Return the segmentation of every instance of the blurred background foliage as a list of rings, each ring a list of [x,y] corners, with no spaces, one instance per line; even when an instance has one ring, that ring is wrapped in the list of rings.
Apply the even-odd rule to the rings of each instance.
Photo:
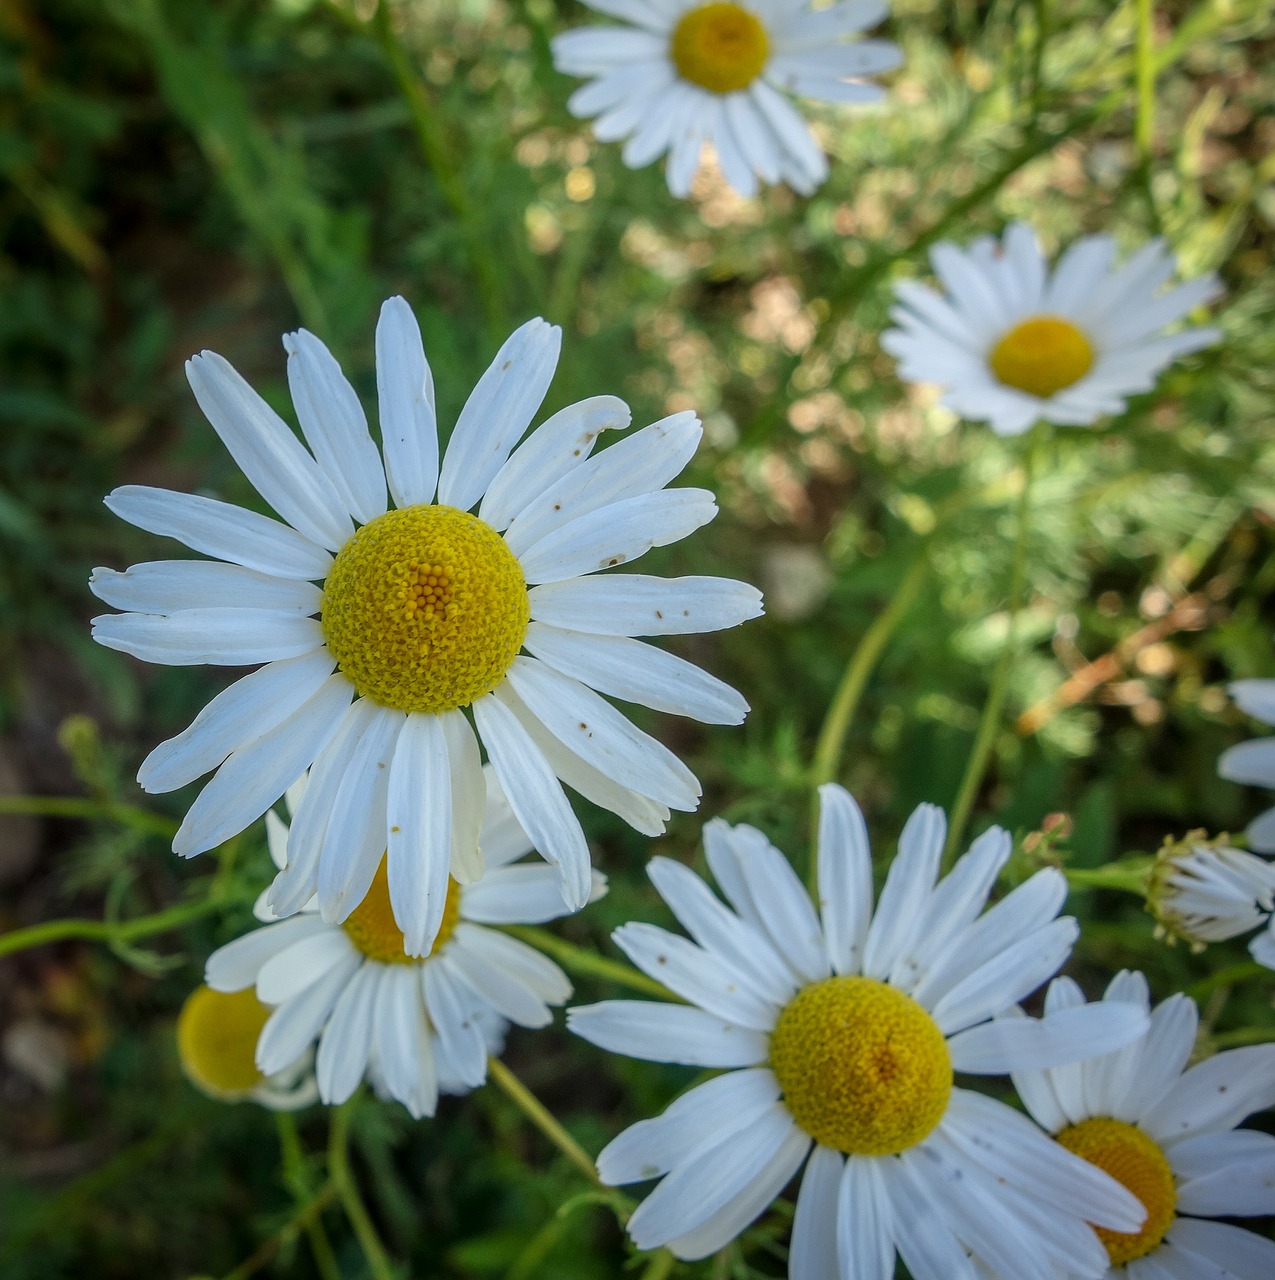
[[[707,170],[686,205],[669,197],[658,167],[631,173],[564,110],[573,83],[553,72],[547,40],[588,12],[562,0],[0,0],[0,793],[79,797],[62,817],[0,816],[0,926],[67,916],[118,919],[217,899],[181,930],[110,946],[64,942],[0,960],[0,1272],[9,1280],[188,1275],[316,1275],[304,1242],[279,1230],[318,1183],[326,1115],[302,1113],[299,1152],[281,1177],[280,1131],[269,1112],[207,1102],[179,1074],[172,1021],[211,949],[243,929],[268,865],[259,829],[191,866],[172,857],[162,831],[190,795],[145,802],[157,820],[137,819],[136,763],[235,673],[146,667],[88,642],[88,571],[174,553],[108,516],[100,497],[120,482],[156,484],[255,503],[185,388],[182,359],[205,346],[221,352],[288,414],[281,332],[303,323],[330,343],[368,403],[374,402],[372,332],[380,299],[402,291],[420,315],[446,424],[512,325],[539,313],[564,326],[564,358],[545,410],[597,392],[625,395],[640,423],[685,407],[705,417],[707,439],[687,478],[719,493],[722,516],[689,543],[651,555],[652,571],[731,574],[765,587],[769,616],[736,632],[681,641],[680,650],[746,692],[754,708],[745,728],[712,730],[647,714],[644,723],[687,758],[706,784],[702,815],[678,818],[658,851],[692,861],[703,816],[757,822],[804,866],[813,744],[846,659],[924,548],[932,568],[872,675],[848,739],[843,773],[885,850],[917,801],[951,805],[1008,623],[1005,606],[1022,445],[955,422],[926,391],[902,386],[878,345],[894,278],[926,272],[925,247],[1029,218],[1052,249],[1087,231],[1111,230],[1125,247],[1165,234],[1186,274],[1221,273],[1223,345],[1189,359],[1102,430],[1055,432],[1034,503],[1024,652],[974,820],[1028,833],[1056,810],[1075,819],[1063,856],[1087,868],[1194,827],[1241,830],[1262,799],[1215,777],[1218,752],[1257,731],[1227,701],[1229,679],[1273,674],[1275,555],[1274,21],[1264,0],[1161,0],[1155,5],[1156,93],[1139,104],[1134,87],[1135,4],[1085,0],[899,0],[885,30],[907,53],[883,111],[815,113],[833,175],[810,200],[779,189],[743,202]],[[361,1102],[354,1118],[356,1169],[404,1275],[612,1277],[628,1256],[612,1217],[501,1095],[488,1087],[418,1126],[398,1106]],[[1157,995],[1190,986],[1215,1032],[1270,1023],[1270,982],[1221,983],[1243,945],[1166,949],[1135,898],[1080,892],[1071,899],[1087,930],[1071,969],[1093,993],[1116,966],[1145,967]],[[590,1150],[685,1087],[688,1072],[613,1060],[559,1029],[512,1036],[507,1060]],[[640,871],[652,848],[605,813],[585,818],[612,894],[559,930],[606,951],[608,929],[631,916],[668,921]],[[782,1274],[783,1206],[738,1245],[693,1272],[719,1278]],[[342,1277],[365,1273],[356,1243],[334,1228]],[[584,998],[616,993],[586,978]]]

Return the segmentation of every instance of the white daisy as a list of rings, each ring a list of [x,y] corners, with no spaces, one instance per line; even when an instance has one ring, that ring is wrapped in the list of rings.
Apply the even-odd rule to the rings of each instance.
[[[805,0],[584,0],[591,8],[631,25],[579,29],[557,36],[552,43],[556,67],[567,74],[594,78],[571,96],[567,108],[578,117],[594,117],[593,132],[603,141],[627,139],[621,157],[629,168],[643,167],[668,152],[667,181],[674,196],[687,196],[705,143],[712,144],[726,181],[745,197],[756,193],[759,178],[768,183],[784,181],[803,195],[812,192],[828,175],[825,157],[800,114],[784,95],[789,93],[828,102],[868,103],[884,98],[884,91],[863,78],[899,67],[903,55],[894,43],[850,38],[882,21],[889,9],[884,0],[847,0],[816,10]]]
[[[310,1104],[319,1096],[313,1073],[313,1053],[306,1048],[293,1060],[267,1076],[255,1063],[255,1045],[270,1013],[269,1007],[261,1003],[252,989],[227,994],[202,984],[187,997],[179,1014],[176,1029],[176,1039],[181,1067],[192,1084],[205,1094],[220,1101],[233,1102],[249,1099],[274,1110],[293,1110]]]
[[[1267,737],[1240,744],[1230,748],[1219,757],[1218,772],[1223,778],[1239,783],[1275,789],[1275,737]],[[1248,715],[1268,725],[1275,725],[1275,679],[1241,679],[1229,685],[1229,691],[1237,706]],[[1264,812],[1249,825],[1246,836],[1251,847],[1262,852],[1275,852],[1275,806]]]
[[[1048,868],[982,912],[1012,843],[1001,829],[991,830],[936,884],[946,825],[942,811],[926,804],[911,815],[874,913],[871,857],[863,816],[844,789],[822,786],[818,855],[820,915],[782,854],[755,829],[712,821],[703,832],[708,863],[733,910],[722,905],[698,876],[679,863],[655,858],[648,874],[694,942],[647,924],[625,924],[614,937],[633,962],[688,1002],[684,1005],[615,1000],[569,1011],[569,1027],[602,1048],[640,1058],[729,1070],[680,1097],[659,1118],[639,1122],[614,1139],[598,1157],[599,1175],[608,1185],[662,1178],[629,1221],[638,1248],[666,1245],[684,1259],[703,1257],[722,1247],[767,1208],[810,1155],[797,1201],[788,1271],[795,1280],[887,1280],[898,1253],[916,1280],[963,1280],[974,1275],[969,1253],[1018,1280],[1045,1280],[1062,1260],[1097,1275],[1106,1261],[1084,1219],[1135,1230],[1143,1214],[1131,1195],[1055,1145],[1023,1116],[986,1095],[953,1086],[953,1073],[1004,1074],[1021,1063],[1063,1063],[1129,1043],[1146,1024],[1138,1009],[1107,1007],[1101,1020],[1075,1016],[1009,1024],[990,1020],[1056,972],[1078,935],[1075,920],[1056,918],[1067,891],[1062,874]]]
[[[383,1093],[402,1102],[414,1116],[433,1115],[439,1092],[466,1092],[484,1081],[488,1054],[499,1051],[507,1022],[535,1028],[551,1022],[550,1007],[568,999],[572,987],[560,968],[531,947],[487,925],[542,923],[566,913],[551,868],[540,864],[514,865],[531,847],[494,779],[489,777],[482,840],[487,869],[482,879],[466,886],[450,881],[444,916],[431,954],[422,960],[409,956],[391,910],[385,864],[381,863],[364,898],[341,925],[324,921],[313,899],[293,917],[278,922],[264,894],[255,912],[270,923],[220,948],[207,961],[206,980],[218,992],[249,992],[272,1009],[255,1047],[257,1068],[268,1074],[317,1043],[316,1073],[319,1097],[331,1105],[348,1099],[365,1076]],[[267,815],[271,854],[283,876],[289,829],[272,813]],[[592,897],[605,893],[605,879],[593,872]]]
[[[1115,242],[1105,234],[1083,237],[1070,246],[1050,271],[1032,227],[1018,222],[1007,228],[1001,243],[984,236],[965,250],[945,241],[931,249],[931,262],[945,295],[910,280],[895,285],[899,304],[890,313],[899,327],[882,334],[881,346],[898,359],[902,378],[943,386],[942,403],[964,418],[987,421],[998,435],[1016,435],[1040,419],[1063,425],[1091,425],[1102,415],[1122,412],[1127,396],[1150,390],[1161,370],[1179,356],[1216,343],[1221,334],[1214,328],[1189,329],[1166,335],[1162,330],[1220,291],[1216,278],[1209,274],[1157,293],[1174,272],[1174,259],[1162,240],[1152,240],[1114,270]]]
[[[1275,863],[1231,846],[1225,836],[1210,840],[1199,830],[1178,841],[1167,841],[1158,854],[1148,885],[1148,904],[1158,920],[1157,934],[1187,940],[1195,949],[1251,931],[1264,923],[1275,904]]]
[[[1097,1230],[1109,1256],[1109,1280],[1266,1280],[1275,1273],[1275,1243],[1243,1229],[1209,1219],[1275,1214],[1275,1136],[1235,1127],[1249,1114],[1275,1105],[1275,1045],[1258,1045],[1222,1052],[1184,1071],[1194,1047],[1198,1017],[1195,1004],[1181,993],[1164,1001],[1151,1013],[1149,1031],[1134,1044],[1103,1057],[1055,1069],[1016,1072],[1012,1077],[1028,1110],[1063,1146],[1111,1174],[1146,1205],[1146,1224],[1131,1234]],[[1148,986],[1141,974],[1123,972],[1112,981],[1102,1003],[1149,1008]],[[1063,978],[1051,984],[1045,1006],[1054,1013],[1075,1013],[1091,1007],[1073,982]]]
[[[323,343],[304,330],[285,337],[293,402],[311,453],[223,358],[207,351],[186,364],[197,401],[249,480],[288,524],[208,498],[138,486],[119,488],[106,499],[111,511],[148,531],[177,538],[218,562],[164,561],[93,572],[92,591],[125,614],[94,618],[95,639],[150,662],[266,665],[216,696],[184,732],[150,752],[137,776],[146,791],[167,792],[217,770],[189,810],[173,844],[186,857],[212,848],[253,822],[312,764],[312,783],[296,816],[295,855],[272,892],[276,911],[290,915],[317,891],[325,920],[342,921],[365,896],[388,846],[390,898],[413,955],[427,952],[443,918],[450,867],[465,882],[482,874],[478,840],[483,794],[479,739],[515,812],[541,854],[558,867],[563,898],[575,910],[590,895],[589,852],[559,779],[647,834],[661,834],[671,808],[694,810],[701,789],[687,766],[608,703],[600,693],[714,723],[739,723],[748,706],[736,692],[692,665],[631,637],[724,629],[760,614],[760,593],[746,584],[720,578],[596,574],[687,535],[717,514],[712,494],[700,489],[664,489],[691,459],[702,433],[694,413],[676,413],[590,458],[599,433],[629,424],[629,409],[613,396],[584,400],[553,415],[516,448],[546,393],[556,367],[561,331],[537,319],[507,340],[462,409],[440,466],[433,382],[415,318],[403,299],[385,302],[375,336],[383,464],[354,391]]]

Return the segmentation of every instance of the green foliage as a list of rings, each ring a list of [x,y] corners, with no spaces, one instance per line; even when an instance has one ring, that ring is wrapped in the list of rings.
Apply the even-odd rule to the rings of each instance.
[[[956,421],[899,378],[878,344],[895,278],[926,273],[925,249],[1030,218],[1051,248],[1100,228],[1128,247],[1163,233],[1188,274],[1221,273],[1223,345],[1183,361],[1100,430],[1054,432],[1034,497],[1020,651],[972,829],[997,821],[1023,836],[1059,810],[1075,822],[1057,856],[1088,870],[1192,827],[1241,830],[1261,799],[1215,777],[1220,750],[1255,733],[1224,695],[1229,679],[1275,673],[1275,412],[1275,170],[1271,162],[1272,17],[1261,0],[1172,0],[1157,7],[1154,99],[1135,95],[1134,5],[1081,0],[900,1],[888,29],[908,55],[884,112],[816,111],[833,175],[809,200],[779,188],[742,203],[710,175],[686,204],[672,200],[657,166],[632,173],[564,109],[572,83],[552,70],[548,39],[584,12],[542,0],[370,3],[6,0],[0,22],[0,755],[17,766],[17,791],[86,797],[90,808],[45,820],[33,867],[1,865],[6,928],[67,915],[116,922],[208,900],[175,934],[87,933],[3,960],[5,1166],[0,1192],[0,1273],[13,1278],[229,1275],[273,1239],[260,1274],[321,1276],[316,1250],[288,1222],[322,1188],[326,1113],[301,1114],[298,1163],[285,1173],[271,1114],[203,1100],[176,1067],[172,1020],[212,948],[241,932],[270,867],[259,829],[192,867],[172,858],[161,830],[191,794],[146,803],[149,829],[132,775],[146,749],[183,726],[223,681],[215,672],[145,667],[87,642],[89,570],[153,557],[155,541],[112,520],[99,500],[118,483],[153,483],[257,502],[186,393],[180,361],[205,346],[222,352],[287,415],[281,333],[304,323],[333,345],[365,400],[373,400],[372,333],[379,299],[401,290],[419,313],[447,425],[511,324],[542,313],[564,326],[564,358],[545,410],[605,391],[628,398],[640,423],[687,406],[704,416],[707,441],[686,478],[718,492],[723,515],[693,540],[651,555],[651,572],[724,574],[760,583],[773,600],[766,619],[673,646],[746,693],[753,711],[742,729],[711,729],[639,712],[635,717],[688,761],[706,787],[700,815],[679,816],[655,849],[609,814],[580,806],[611,894],[556,933],[609,956],[608,931],[628,918],[669,921],[641,872],[652,851],[695,863],[701,821],[715,815],[760,825],[805,871],[812,753],[850,652],[889,602],[925,540],[931,574],[886,647],[851,724],[841,767],[885,853],[916,802],[953,803],[1009,622],[1007,606],[1022,444]],[[490,1086],[415,1125],[400,1107],[361,1101],[353,1115],[353,1170],[401,1276],[587,1280],[656,1267],[624,1243],[616,1199],[595,1190]],[[1135,899],[1095,889],[1072,897],[1086,933],[1072,969],[1092,994],[1120,966],[1144,967],[1157,997],[1200,983],[1209,1034],[1270,1025],[1269,976],[1208,985],[1247,956],[1240,941],[1198,955],[1160,943]],[[607,1057],[558,1028],[511,1034],[507,1061],[588,1152],[689,1085],[689,1072]],[[780,1276],[788,1224],[783,1205],[717,1259],[673,1275]],[[368,1275],[363,1252],[336,1210],[323,1212],[341,1278]],[[44,1046],[51,1073],[33,1075],[11,1051],[13,1028]],[[75,712],[100,725],[100,742],[79,722],[59,746],[58,725]],[[619,994],[612,982],[584,977],[582,999]],[[1153,109],[1150,154],[1132,142]]]

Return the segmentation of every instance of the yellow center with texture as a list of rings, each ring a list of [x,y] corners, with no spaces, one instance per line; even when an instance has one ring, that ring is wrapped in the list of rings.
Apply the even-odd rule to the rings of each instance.
[[[387,861],[383,858],[364,898],[341,926],[358,949],[369,958],[380,963],[415,964],[420,958],[407,954],[405,936],[394,918],[389,892]],[[459,919],[461,893],[459,883],[450,877],[442,920],[430,953],[437,953],[452,934]]]
[[[444,505],[421,505],[386,512],[360,528],[338,553],[324,586],[322,624],[328,648],[358,692],[381,705],[408,712],[439,713],[468,705],[495,689],[521,647],[529,620],[528,592],[519,562],[497,532],[475,516]]]
[[[954,1075],[944,1035],[931,1017],[910,997],[885,983],[863,977],[839,975],[804,988],[783,1010],[770,1039],[770,1064],[780,1084],[786,1104],[798,1125],[821,1144],[849,1154],[879,1156],[901,1152],[921,1142],[938,1124],[947,1110]]]
[[[176,1035],[180,1061],[188,1077],[201,1090],[219,1099],[232,1099],[244,1096],[265,1079],[255,1064],[256,1044],[271,1010],[259,1001],[252,987],[228,994],[201,985],[186,999],[178,1018]]]
[[[682,79],[723,96],[746,88],[761,74],[769,53],[769,41],[764,26],[751,12],[734,3],[714,2],[692,9],[679,20],[672,34],[670,56]]]
[[[1173,1172],[1161,1148],[1143,1131],[1126,1122],[1104,1117],[1094,1117],[1062,1130],[1055,1137],[1061,1145],[1100,1169],[1119,1182],[1141,1202],[1147,1211],[1146,1221],[1137,1233],[1121,1233],[1098,1227],[1093,1228],[1106,1248],[1112,1267],[1119,1266],[1147,1255],[1159,1246],[1175,1218],[1176,1196]]]
[[[1040,398],[1047,398],[1079,381],[1092,367],[1094,360],[1093,347],[1084,333],[1070,321],[1058,317],[1044,315],[1027,318],[1003,335],[990,354],[990,366],[1001,383]]]

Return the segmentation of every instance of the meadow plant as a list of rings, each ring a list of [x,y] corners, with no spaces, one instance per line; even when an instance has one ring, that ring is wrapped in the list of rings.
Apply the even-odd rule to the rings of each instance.
[[[89,1276],[722,1280],[1265,1280],[1275,1273],[1275,814],[1251,788],[1275,787],[1275,752],[1250,723],[1275,724],[1275,368],[1270,7],[1255,0],[962,0],[940,7],[872,0],[463,0],[287,0],[213,6],[162,0],[17,0],[0,14],[4,66],[0,484],[0,939],[1,1275],[18,1280]]]

